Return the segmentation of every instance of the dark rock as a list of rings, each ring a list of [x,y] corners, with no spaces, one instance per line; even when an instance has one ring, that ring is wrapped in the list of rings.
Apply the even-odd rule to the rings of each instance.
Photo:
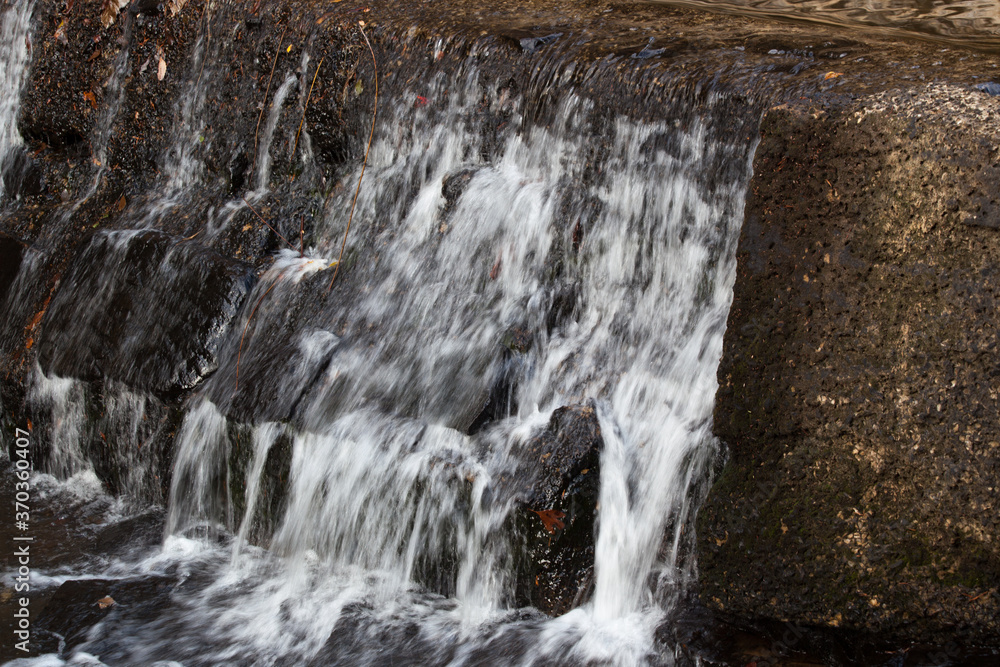
[[[519,44],[522,50],[528,53],[534,53],[541,48],[558,40],[564,33],[554,33],[540,37],[524,37],[519,40]]]
[[[97,233],[79,254],[59,288],[46,315],[38,353],[41,366],[47,373],[90,380],[104,378],[119,380],[130,387],[168,397],[195,386],[216,369],[218,347],[254,281],[253,271],[246,264],[221,256],[201,246],[156,231]]]
[[[148,16],[160,16],[163,12],[163,4],[162,0],[133,0],[128,8],[129,12],[135,15]]]
[[[992,82],[985,83],[978,84],[974,87],[978,90],[993,96],[1000,96],[1000,83]]]
[[[104,557],[115,557],[122,558],[126,555],[155,550],[161,544],[164,526],[164,513],[162,509],[154,508],[140,514],[112,523],[101,526],[95,535],[92,548],[93,552],[100,554]]]
[[[23,147],[19,147],[10,153],[2,167],[2,175],[4,191],[8,198],[16,198],[39,195],[45,190],[43,172]]]
[[[0,233],[0,304],[2,304],[19,271],[24,252],[24,246],[16,240]]]
[[[653,49],[652,46],[655,38],[650,37],[647,44],[638,52],[634,53],[630,56],[633,59],[648,59],[663,54],[668,49],[662,48]]]
[[[599,496],[600,453],[603,447],[600,424],[592,404],[562,407],[554,412],[547,427],[527,442],[521,453],[517,471],[503,481],[498,491],[501,497],[513,497],[517,503],[511,521],[518,550],[516,601],[519,605],[531,605],[548,614],[559,615],[587,601],[593,582],[595,523]]]
[[[445,213],[452,211],[461,196],[478,170],[473,168],[465,168],[448,175],[443,179],[442,186],[442,195],[445,199]]]
[[[897,641],[1000,642],[1000,601],[990,592],[1000,585],[996,481],[1000,458],[1000,420],[993,379],[1000,286],[996,274],[1000,240],[993,231],[963,225],[961,208],[995,197],[994,141],[980,141],[977,117],[997,111],[997,102],[955,87],[916,95],[864,99],[827,107],[823,113],[797,106],[773,108],[764,119],[738,252],[738,273],[720,368],[714,428],[731,453],[698,517],[698,561],[703,603],[727,614],[871,631]],[[936,117],[929,111],[945,104],[948,113]]]
[[[123,614],[136,615],[143,610],[152,610],[163,606],[175,584],[172,578],[160,576],[150,576],[135,579],[117,580],[91,579],[67,581],[60,586],[40,613],[34,625],[35,629],[63,637],[63,655],[70,655],[74,648],[87,641],[89,629],[102,620],[114,625],[114,618]]]

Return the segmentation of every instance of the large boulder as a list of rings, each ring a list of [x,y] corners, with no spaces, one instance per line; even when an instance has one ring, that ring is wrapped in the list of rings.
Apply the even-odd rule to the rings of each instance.
[[[729,458],[697,520],[702,601],[710,607],[735,615],[868,630],[894,640],[1000,642],[1000,516],[997,487],[1000,476],[1000,412],[997,401],[997,309],[1000,304],[1000,251],[996,199],[1000,101],[969,87],[929,85],[904,94],[883,93],[849,101],[835,100],[825,109],[805,104],[773,108],[764,118],[738,254],[738,272],[720,369],[714,430],[729,447]]]
[[[46,373],[89,380],[104,378],[121,381],[129,387],[169,398],[192,388],[218,367],[217,350],[254,282],[254,270],[243,262],[222,256],[202,246],[155,230],[96,233],[74,261],[55,295],[43,321],[38,356],[41,367]]]

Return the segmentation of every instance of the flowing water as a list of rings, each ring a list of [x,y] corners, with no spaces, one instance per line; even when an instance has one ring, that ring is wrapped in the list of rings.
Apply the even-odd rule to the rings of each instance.
[[[30,20],[33,12],[34,0],[24,0],[4,11],[0,26],[0,114],[0,202],[4,200],[5,183],[9,173],[18,168],[17,162],[11,159],[15,156],[15,151],[22,143],[16,124],[22,84],[30,54]]]
[[[40,657],[35,664],[526,664],[671,664],[679,649],[653,640],[695,574],[689,546],[699,487],[717,450],[711,430],[718,361],[735,272],[735,252],[760,110],[722,94],[677,90],[654,121],[600,112],[595,101],[574,88],[572,65],[548,83],[560,93],[542,123],[525,113],[531,100],[483,84],[475,53],[451,74],[433,74],[382,107],[354,224],[369,231],[349,237],[344,266],[356,293],[324,301],[310,285],[328,284],[345,229],[352,189],[330,198],[304,253],[281,250],[244,302],[235,325],[218,331],[219,368],[191,394],[176,432],[170,493],[158,499],[148,443],[162,424],[153,397],[110,381],[97,418],[87,383],[34,370],[28,402],[40,420],[34,432],[51,446],[46,474],[35,476],[56,506],[91,507],[97,534],[166,502],[163,543],[140,542],[97,560],[81,557],[39,574],[51,585],[83,577],[126,588],[135,582],[170,581],[113,623],[99,623],[69,655]],[[526,443],[562,405],[594,405],[603,436],[593,589],[585,604],[555,619],[515,604],[509,542],[501,537],[516,501],[502,492],[504,478],[517,469]],[[196,45],[159,186],[162,194],[142,219],[149,226],[201,179],[206,101],[214,76],[207,33]],[[134,444],[115,463],[124,474],[114,503],[95,489],[91,443],[97,435]],[[281,107],[301,81],[289,73],[279,83],[262,129],[254,192],[264,195]],[[494,146],[487,146],[474,111],[485,102],[507,114]],[[142,236],[130,230],[100,237],[120,264]],[[25,54],[3,51],[4,85],[17,89]],[[505,409],[472,429],[482,404],[502,385]],[[26,29],[31,8],[20,5],[4,13],[4,30]],[[225,230],[240,202],[233,200],[209,224],[209,235]],[[529,342],[513,354],[503,343],[514,329]],[[97,305],[108,290],[119,263],[89,298]],[[2,107],[3,137],[14,137],[13,114]],[[275,498],[273,466],[287,482],[287,495]],[[416,93],[441,103],[415,107]],[[169,252],[156,275],[169,276]]]
[[[994,49],[1000,45],[1000,6],[993,0],[649,0],[654,2],[775,18],[792,19],[853,27],[871,27],[906,34],[917,34],[969,44],[976,44]]]

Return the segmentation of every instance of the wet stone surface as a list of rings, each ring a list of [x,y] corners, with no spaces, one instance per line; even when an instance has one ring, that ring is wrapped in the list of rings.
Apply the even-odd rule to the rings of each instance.
[[[252,270],[243,263],[223,257],[196,244],[158,232],[95,234],[64,278],[47,313],[39,349],[39,363],[47,373],[84,379],[108,378],[123,381],[127,386],[167,397],[195,386],[217,367],[217,349],[255,279]]]
[[[516,598],[519,605],[530,605],[550,615],[560,615],[584,603],[589,598],[593,584],[595,525],[599,496],[600,454],[603,447],[600,424],[592,405],[574,405],[556,410],[545,428],[531,438],[520,452],[517,471],[502,480],[497,496],[512,495],[516,502],[509,521],[512,532],[512,548],[520,552],[517,568]]]
[[[993,646],[1000,641],[997,587],[1000,583],[996,487],[1000,456],[996,393],[999,235],[991,225],[999,109],[996,98],[955,87],[932,85],[905,95],[885,94],[819,110],[805,103],[772,108],[764,119],[738,257],[739,270],[720,371],[714,430],[729,445],[730,457],[699,516],[699,565],[704,603],[726,613],[837,627],[874,629],[896,639],[981,642]]]

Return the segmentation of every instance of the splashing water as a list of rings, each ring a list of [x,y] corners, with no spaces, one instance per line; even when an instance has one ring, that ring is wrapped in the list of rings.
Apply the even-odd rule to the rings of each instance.
[[[283,250],[259,281],[221,345],[218,371],[190,399],[176,437],[164,548],[148,558],[109,566],[106,577],[173,577],[181,583],[157,603],[156,619],[120,616],[114,629],[99,624],[79,650],[110,664],[179,661],[183,664],[379,664],[418,655],[425,664],[579,664],[671,663],[671,654],[655,656],[654,633],[694,572],[686,556],[695,501],[692,489],[716,451],[711,426],[716,371],[734,276],[734,254],[754,144],[745,128],[758,118],[724,97],[707,95],[695,102],[678,94],[653,121],[608,115],[592,100],[569,89],[543,113],[525,114],[526,101],[483,85],[473,57],[455,76],[433,75],[418,91],[434,105],[390,103],[379,124],[358,206],[344,264],[345,280],[324,297],[332,257],[337,257],[353,191],[331,197],[308,255]],[[515,502],[498,492],[526,442],[560,406],[595,404],[603,438],[593,594],[584,605],[556,619],[513,608],[515,579],[504,531]],[[211,71],[200,72],[206,48],[199,43],[192,63],[191,96],[182,101],[167,166],[163,211],[200,178],[194,145]],[[38,371],[32,401],[71,429],[81,401],[74,381],[47,378]],[[135,438],[150,407],[138,396],[116,389],[109,419],[123,439]],[[256,167],[256,190],[267,188],[272,138],[285,100],[298,80],[288,74],[271,104]],[[481,427],[471,428],[490,394],[507,382],[507,410]],[[85,454],[69,442],[51,464],[67,475],[87,465]],[[505,124],[488,143],[475,111],[484,103],[504,114]],[[516,328],[531,342],[515,355],[502,342]],[[152,484],[142,477],[128,480],[134,489]]]
[[[22,142],[17,126],[17,117],[20,106],[20,94],[30,57],[30,24],[35,3],[34,0],[23,0],[12,4],[4,11],[0,31],[0,90],[4,93],[0,97],[0,177],[7,175],[7,171],[15,167],[9,162],[14,150],[20,146]],[[5,178],[0,178],[0,201],[4,199]]]

